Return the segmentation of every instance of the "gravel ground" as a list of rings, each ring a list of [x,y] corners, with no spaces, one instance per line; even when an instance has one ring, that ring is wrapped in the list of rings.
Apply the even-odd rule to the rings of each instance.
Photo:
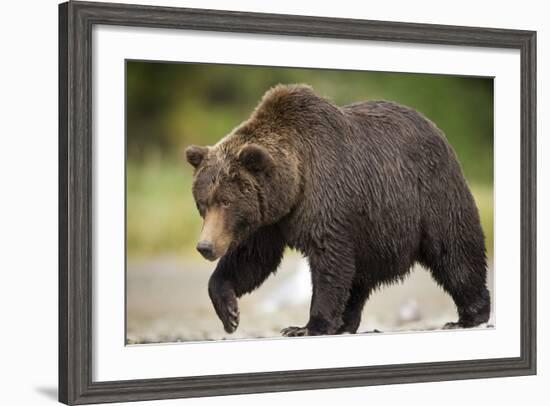
[[[280,336],[280,330],[291,325],[301,326],[307,323],[311,290],[306,260],[293,253],[287,254],[278,272],[267,280],[258,290],[240,299],[240,323],[236,332],[230,335],[225,332],[211,305],[207,292],[208,279],[214,268],[213,264],[200,259],[184,260],[180,258],[159,258],[144,260],[129,260],[127,272],[127,343],[132,344],[272,337]],[[417,266],[403,283],[383,288],[372,295],[365,307],[359,332],[381,331],[386,332],[440,329],[446,322],[457,320],[456,309],[451,299],[431,278],[428,272]],[[489,271],[489,288],[493,297],[493,271]]]

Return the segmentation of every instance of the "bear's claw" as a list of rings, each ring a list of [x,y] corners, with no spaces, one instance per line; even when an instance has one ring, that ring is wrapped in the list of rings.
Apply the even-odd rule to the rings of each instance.
[[[232,289],[219,289],[219,286],[213,285],[210,290],[210,295],[217,315],[222,322],[225,331],[230,334],[236,331],[239,324],[239,317],[240,319],[237,297]]]
[[[235,298],[235,301],[231,301],[230,303],[225,304],[225,308],[220,313],[220,318],[224,326],[225,331],[230,334],[236,331],[239,324],[239,319],[240,317],[237,303]]]
[[[442,328],[444,330],[456,329],[463,328],[474,328],[485,327],[489,328],[493,327],[493,326],[486,323],[472,324],[465,324],[459,321],[457,322],[449,322],[445,324]]]
[[[297,327],[291,326],[281,330],[281,334],[286,337],[294,337],[305,336],[309,335],[307,327]]]

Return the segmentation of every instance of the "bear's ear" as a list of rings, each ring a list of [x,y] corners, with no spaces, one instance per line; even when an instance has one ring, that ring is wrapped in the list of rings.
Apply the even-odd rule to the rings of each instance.
[[[242,165],[250,171],[256,173],[265,171],[270,169],[274,164],[273,159],[268,151],[264,148],[258,145],[254,144],[248,144],[241,149],[239,153],[238,158]]]
[[[186,160],[195,168],[199,166],[208,153],[208,147],[204,147],[192,145],[186,148],[185,152]]]

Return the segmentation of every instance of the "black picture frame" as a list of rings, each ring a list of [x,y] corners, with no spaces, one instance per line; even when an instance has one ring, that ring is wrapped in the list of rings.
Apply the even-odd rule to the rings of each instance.
[[[59,4],[59,401],[68,404],[80,404],[239,394],[434,381],[526,375],[536,374],[536,32],[528,31],[314,17],[100,3],[74,2]],[[519,49],[521,56],[521,321],[521,355],[515,358],[508,358],[325,369],[120,381],[96,382],[92,380],[92,201],[92,76],[92,27],[96,24],[315,37]]]

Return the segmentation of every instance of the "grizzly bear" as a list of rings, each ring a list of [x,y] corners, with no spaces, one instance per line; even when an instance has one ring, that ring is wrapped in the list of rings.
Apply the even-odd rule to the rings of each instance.
[[[355,333],[359,327],[363,307],[370,294],[379,287],[403,280],[416,262],[427,268],[435,280],[453,299],[458,311],[458,321],[445,324],[444,328],[473,327],[489,320],[490,298],[486,283],[486,250],[478,212],[456,156],[440,129],[416,110],[388,101],[367,101],[339,107],[304,85],[278,85],[266,93],[250,117],[212,147],[189,146],[185,156],[194,169],[192,192],[199,212],[204,221],[197,249],[208,260],[220,259],[209,281],[208,291],[216,312],[228,334],[234,332],[240,322],[237,298],[258,288],[279,267],[285,247],[296,249],[307,257],[311,269],[312,291],[309,320],[305,327],[288,327],[281,331],[284,336],[293,336]]]

